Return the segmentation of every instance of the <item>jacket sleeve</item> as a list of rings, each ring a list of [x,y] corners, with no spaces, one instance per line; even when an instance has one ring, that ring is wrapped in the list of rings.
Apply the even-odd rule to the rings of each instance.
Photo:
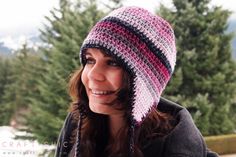
[[[220,156],[216,153],[211,151],[212,150],[207,149],[207,157],[218,157]]]
[[[71,125],[72,115],[73,114],[69,113],[66,118],[63,126],[61,130],[58,138],[57,145],[55,153],[55,157],[67,157],[68,154],[70,150],[70,143],[69,139],[71,132]]]

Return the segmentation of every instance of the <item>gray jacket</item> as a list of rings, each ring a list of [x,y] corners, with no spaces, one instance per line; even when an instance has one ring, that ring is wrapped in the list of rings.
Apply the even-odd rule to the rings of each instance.
[[[158,105],[158,108],[160,111],[169,113],[178,121],[175,127],[169,134],[164,137],[155,138],[149,141],[143,145],[141,149],[145,157],[218,157],[217,154],[208,150],[206,145],[201,134],[195,125],[190,114],[186,109],[182,107],[177,104],[163,98],[162,97]],[[71,113],[66,118],[65,122],[60,134],[58,141],[57,149],[56,150],[55,157],[67,157],[71,150],[74,144],[70,144],[69,141],[71,132],[76,126],[72,125],[71,120]]]

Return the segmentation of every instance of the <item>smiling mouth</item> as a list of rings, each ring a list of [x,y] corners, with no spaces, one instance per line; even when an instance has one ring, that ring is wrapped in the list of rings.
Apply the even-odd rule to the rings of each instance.
[[[91,93],[94,95],[109,95],[114,93],[114,91],[109,91],[95,90],[91,90]]]

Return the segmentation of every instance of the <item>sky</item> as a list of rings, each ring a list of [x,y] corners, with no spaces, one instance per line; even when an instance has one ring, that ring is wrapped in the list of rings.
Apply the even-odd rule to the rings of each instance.
[[[24,42],[33,35],[39,34],[39,28],[41,28],[46,21],[44,16],[50,15],[50,10],[55,7],[58,8],[58,4],[59,0],[1,0],[0,3],[0,43],[3,42],[5,46],[10,47],[13,49],[18,49],[19,43]],[[124,5],[127,6],[133,5],[142,7],[147,9],[154,12],[154,8],[157,8],[160,2],[164,4],[169,7],[172,7],[171,0],[124,0]],[[211,5],[221,5],[224,9],[228,9],[233,11],[233,15],[229,18],[232,20],[236,20],[236,0],[212,0]]]

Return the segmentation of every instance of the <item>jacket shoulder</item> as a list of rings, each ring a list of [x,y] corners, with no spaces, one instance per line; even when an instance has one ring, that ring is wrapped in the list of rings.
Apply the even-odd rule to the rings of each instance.
[[[173,156],[188,157],[206,157],[207,152],[206,145],[200,132],[194,123],[194,122],[190,114],[187,109],[174,102],[171,101],[164,98],[161,98],[159,103],[158,105],[158,109],[162,112],[168,113],[172,115],[174,118],[176,122],[176,124],[173,129],[169,134],[165,136],[165,142],[164,144],[165,146],[163,154],[166,154],[163,156],[167,156],[169,157]]]
[[[177,124],[171,132],[167,136],[166,140],[166,144],[168,151],[165,152],[169,155],[166,156],[170,156],[173,154],[182,154],[183,156],[190,157],[205,157],[206,155],[206,145],[200,132],[195,125],[189,112],[184,108],[178,112],[175,118],[179,119]]]
[[[169,100],[162,97],[161,97],[157,107],[159,111],[171,114],[173,116],[174,116],[181,110],[185,108],[183,107],[178,104],[174,102]]]
[[[187,109],[174,102],[171,101],[161,97],[160,102],[158,105],[158,109],[162,112],[166,112],[172,115],[177,121],[177,123],[173,130],[165,137],[165,144],[168,150],[167,153],[169,157],[173,156],[180,157],[212,157],[218,157],[220,156],[216,153],[209,150],[206,145],[202,135],[196,126],[190,114]]]

